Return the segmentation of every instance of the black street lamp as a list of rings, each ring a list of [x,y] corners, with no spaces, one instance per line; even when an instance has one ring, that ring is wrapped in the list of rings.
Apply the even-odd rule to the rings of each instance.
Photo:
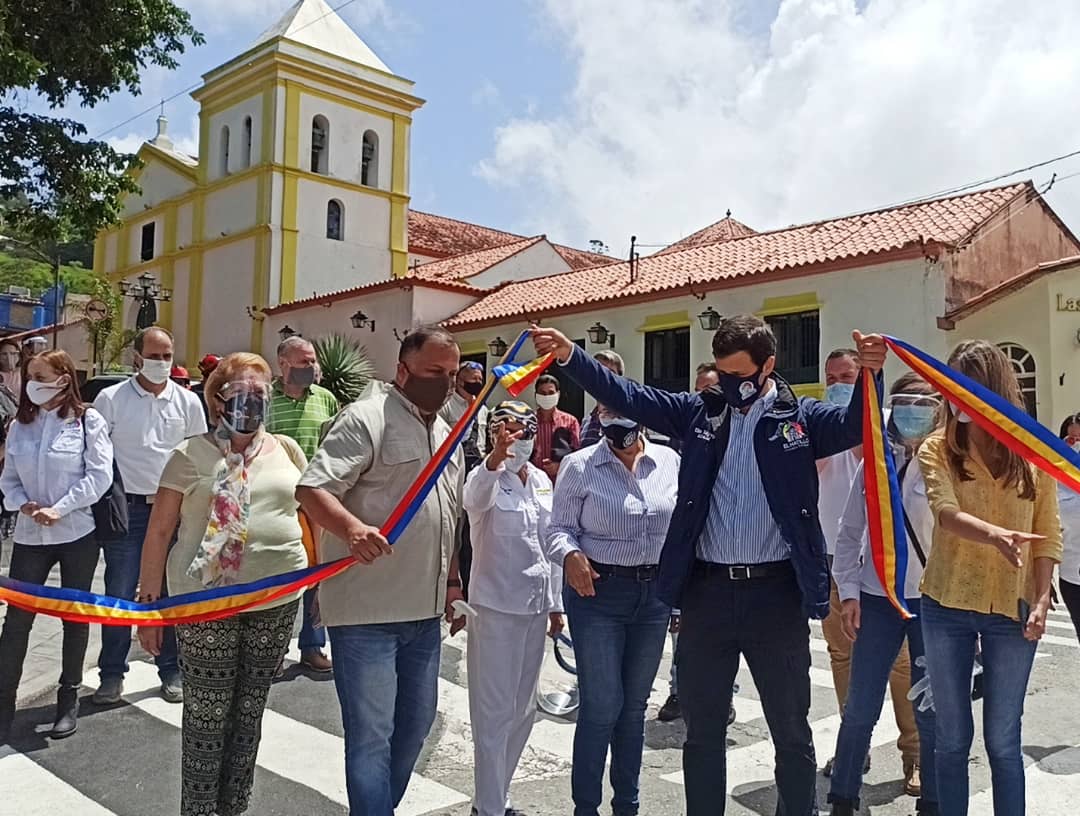
[[[488,348],[489,352],[492,357],[500,358],[506,353],[508,346],[506,342],[499,335],[496,338],[488,343]]]
[[[609,332],[605,326],[598,322],[587,330],[587,332],[590,342],[597,345],[608,344],[611,349],[615,349],[615,335]]]
[[[157,321],[157,302],[171,302],[172,290],[160,286],[156,278],[149,272],[144,272],[133,282],[126,280],[120,281],[119,286],[120,293],[124,297],[129,297],[138,302],[140,306],[136,320],[136,329],[141,331],[154,325]]]
[[[362,311],[359,310],[350,317],[352,326],[357,329],[362,329],[370,325],[371,332],[375,332],[375,320],[367,317]]]
[[[723,317],[710,306],[698,316],[702,329],[706,331],[715,331],[719,329]]]

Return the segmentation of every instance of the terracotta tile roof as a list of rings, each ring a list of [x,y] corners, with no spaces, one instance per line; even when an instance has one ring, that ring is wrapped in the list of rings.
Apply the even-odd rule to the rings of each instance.
[[[527,238],[492,248],[480,250],[422,264],[409,270],[409,277],[435,281],[461,281],[480,273],[524,250],[546,240],[542,235],[534,238]]]
[[[408,215],[409,252],[443,258],[503,246],[523,241],[528,237],[446,217],[410,209]],[[614,257],[554,244],[555,249],[573,269],[577,269],[618,262]]]
[[[325,305],[359,296],[397,289],[420,287],[471,295],[479,297],[491,290],[480,289],[466,284],[451,280],[428,280],[420,278],[406,277],[373,282],[359,286],[323,294],[314,294],[309,297],[284,303],[263,309],[263,314],[272,315],[293,311],[315,305]]]
[[[755,230],[732,218],[729,210],[725,218],[690,235],[674,243],[659,252],[666,253],[703,245],[745,237],[756,234]]]
[[[38,336],[47,336],[66,329],[89,323],[89,318],[82,317],[57,324],[50,324],[40,328],[24,330],[23,331],[3,336],[1,339],[6,342],[20,342],[31,337]]]
[[[1021,289],[1047,275],[1074,266],[1080,265],[1080,254],[1053,261],[1041,263],[983,292],[948,312],[943,318],[939,318],[939,327],[947,329],[954,329],[954,323],[967,317]]]
[[[879,262],[904,252],[919,252],[926,241],[955,246],[995,212],[1021,194],[1035,195],[1031,182],[1017,184],[787,228],[645,257],[638,261],[635,280],[631,282],[628,262],[538,279],[511,283],[496,290],[446,322],[454,328],[499,322],[512,317],[537,316],[554,312],[580,310],[618,299],[646,299],[662,291],[674,296],[681,289],[721,288],[725,283],[756,275],[791,276],[808,274],[878,256]]]

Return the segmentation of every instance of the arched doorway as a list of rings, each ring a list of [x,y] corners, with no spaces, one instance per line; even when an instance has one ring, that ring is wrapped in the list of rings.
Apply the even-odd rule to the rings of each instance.
[[[1015,343],[1003,343],[998,346],[1005,354],[1012,364],[1018,379],[1025,410],[1033,418],[1038,419],[1037,412],[1037,376],[1035,359],[1027,349]]]

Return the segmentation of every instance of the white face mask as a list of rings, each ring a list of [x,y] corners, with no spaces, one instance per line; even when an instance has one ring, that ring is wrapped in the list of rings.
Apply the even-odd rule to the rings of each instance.
[[[143,359],[140,371],[143,377],[152,383],[158,385],[166,383],[170,378],[172,367],[172,362],[163,360],[147,360]]]
[[[44,405],[57,396],[58,393],[66,387],[67,383],[60,378],[51,382],[45,382],[29,381],[26,385],[27,395],[31,402],[38,406]]]
[[[519,468],[524,466],[531,458],[534,448],[535,439],[518,439],[510,446],[509,451],[512,458],[512,464]]]
[[[536,402],[539,409],[546,410],[552,410],[559,404],[559,393],[554,394],[544,395],[536,394]]]

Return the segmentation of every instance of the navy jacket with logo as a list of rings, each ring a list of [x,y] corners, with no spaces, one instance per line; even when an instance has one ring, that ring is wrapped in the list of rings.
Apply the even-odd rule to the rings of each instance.
[[[818,516],[818,475],[815,460],[845,451],[862,443],[862,374],[847,408],[808,398],[797,398],[789,385],[777,376],[772,377],[779,393],[770,410],[763,415],[754,431],[754,446],[766,499],[785,542],[789,545],[806,616],[823,620],[829,612],[830,585],[825,543]],[[677,609],[696,557],[697,545],[710,510],[713,487],[725,452],[730,431],[730,408],[718,386],[698,394],[669,392],[641,385],[617,376],[576,347],[563,370],[598,401],[660,433],[681,441],[682,461],[679,475],[678,498],[661,557],[658,591],[662,600]],[[880,376],[876,385],[881,394]]]

